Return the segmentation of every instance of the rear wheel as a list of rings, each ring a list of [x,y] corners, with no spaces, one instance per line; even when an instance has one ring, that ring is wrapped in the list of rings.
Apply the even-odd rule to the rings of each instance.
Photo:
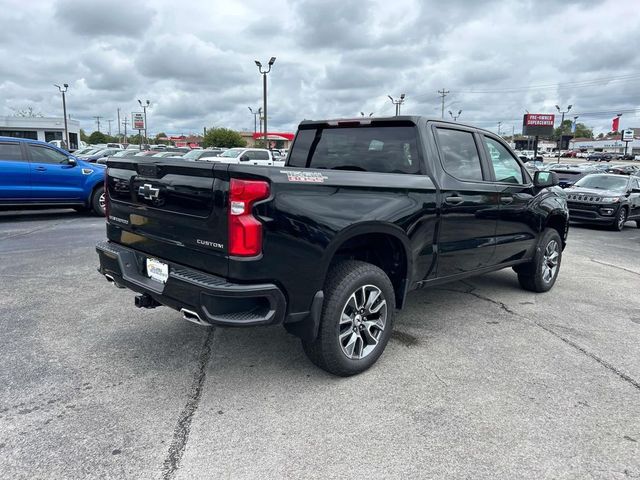
[[[549,291],[553,286],[557,278],[560,267],[562,255],[562,245],[560,235],[555,229],[547,228],[543,233],[538,244],[534,258],[530,263],[519,266],[517,270],[519,283],[523,289],[539,293]]]
[[[92,209],[95,215],[104,216],[106,208],[106,203],[104,187],[100,186],[94,192],[92,198]]]
[[[391,335],[395,305],[395,296],[392,284],[387,275],[380,268],[365,262],[349,260],[338,263],[330,269],[324,289],[325,299],[318,336],[314,341],[303,341],[304,351],[313,363],[324,370],[336,375],[347,376],[357,374],[367,369],[375,363],[382,353]]]
[[[611,224],[611,229],[617,231],[622,231],[626,222],[627,218],[627,211],[625,207],[621,207],[618,212],[612,225]]]

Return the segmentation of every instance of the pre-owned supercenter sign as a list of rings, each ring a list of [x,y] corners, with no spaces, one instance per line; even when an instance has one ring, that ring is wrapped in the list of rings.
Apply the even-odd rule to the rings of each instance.
[[[144,130],[145,128],[144,114],[141,112],[132,112],[132,125],[134,130]]]
[[[537,136],[552,136],[555,119],[555,114],[525,114],[523,120],[523,135]]]

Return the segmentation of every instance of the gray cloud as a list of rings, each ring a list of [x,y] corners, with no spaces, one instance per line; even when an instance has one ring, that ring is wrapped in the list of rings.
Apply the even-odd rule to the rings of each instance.
[[[388,116],[394,109],[386,95],[407,94],[403,112],[439,117],[441,105],[437,90],[446,88],[445,110],[464,110],[460,120],[490,128],[519,129],[523,112],[553,112],[555,104],[573,104],[582,121],[600,131],[610,127],[607,111],[640,108],[633,93],[640,88],[640,58],[635,51],[640,43],[640,13],[634,0],[569,1],[543,0],[446,0],[361,0],[272,0],[267,10],[261,0],[194,2],[187,9],[171,0],[128,2],[121,0],[82,1],[78,0],[0,0],[0,114],[11,114],[12,109],[30,106],[46,115],[60,115],[60,96],[53,83],[70,83],[67,99],[70,113],[87,130],[94,130],[93,115],[115,120],[118,107],[123,117],[138,109],[137,98],[153,102],[148,114],[151,132],[184,133],[201,131],[204,126],[216,125],[239,129],[253,129],[253,118],[247,108],[262,105],[262,79],[252,61],[278,57],[269,78],[269,128],[290,132],[301,119],[359,115],[360,110]],[[625,114],[622,125],[640,126],[640,115]],[[612,81],[592,82],[605,77]]]
[[[101,36],[112,36],[141,37],[149,27],[155,13],[151,8],[139,1],[131,2],[124,0],[59,0],[55,8],[55,19],[63,24],[67,25],[74,33],[90,37]]]

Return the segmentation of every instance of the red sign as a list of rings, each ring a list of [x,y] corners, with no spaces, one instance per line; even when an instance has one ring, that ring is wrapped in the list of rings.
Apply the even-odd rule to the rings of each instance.
[[[549,126],[553,127],[554,125],[555,118],[554,114],[526,114],[525,117],[524,125],[529,126]]]

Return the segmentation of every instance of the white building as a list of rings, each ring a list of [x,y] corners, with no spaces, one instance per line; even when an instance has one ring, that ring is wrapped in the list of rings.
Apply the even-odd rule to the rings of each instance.
[[[621,154],[624,153],[625,147],[625,142],[623,142],[619,139],[604,139],[602,140],[588,140],[570,141],[569,146],[569,150],[578,150],[591,153],[594,152],[600,152]],[[634,138],[634,140],[628,143],[628,148],[627,153],[635,155],[640,155],[640,138]]]
[[[64,117],[38,117],[0,116],[0,136],[5,136],[45,141],[60,140],[64,139]],[[80,124],[78,120],[67,119],[67,124],[69,135],[70,150],[78,148]]]

